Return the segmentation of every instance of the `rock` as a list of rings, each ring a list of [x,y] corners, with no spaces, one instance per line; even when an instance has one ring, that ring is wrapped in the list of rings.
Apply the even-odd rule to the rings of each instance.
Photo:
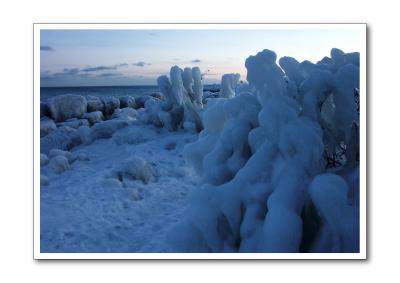
[[[158,92],[154,92],[150,94],[150,96],[161,100],[165,100],[165,97],[162,93]]]
[[[85,145],[92,143],[93,139],[92,140],[91,129],[87,126],[82,126],[77,129],[76,133],[79,138],[79,139],[82,144],[87,144]]]
[[[49,118],[45,117],[44,117],[40,119],[40,136],[41,138],[47,135],[51,132],[57,129],[57,127],[53,120]]]
[[[77,161],[89,161],[90,159],[86,152],[81,152],[79,153],[74,153],[72,156],[72,162]]]
[[[40,186],[48,186],[50,182],[49,183],[49,178],[45,175],[41,174],[40,177]]]
[[[138,157],[134,157],[134,158],[128,161],[125,165],[123,169],[123,176],[126,177],[136,180],[140,180],[147,184],[147,183],[151,182],[155,182],[156,178],[155,172],[153,168],[147,161],[142,158]]]
[[[57,173],[61,173],[69,169],[69,164],[68,160],[65,156],[59,155],[58,155],[50,159],[49,165],[52,170]]]
[[[72,156],[71,152],[58,149],[51,149],[49,153],[49,157],[50,159],[57,156],[63,156],[67,158],[70,163],[72,160]]]
[[[56,124],[59,126],[67,126],[76,129],[80,127],[81,126],[89,126],[90,124],[88,120],[86,119],[70,119],[70,120]],[[89,113],[84,113],[87,114]]]
[[[119,97],[120,103],[120,108],[124,108],[129,107],[135,108],[136,104],[135,106],[135,99],[133,97],[129,96],[122,96],[124,97]]]
[[[91,129],[91,135],[93,140],[98,139],[105,138],[111,138],[114,132],[121,128],[125,127],[129,124],[125,121],[121,120],[109,120],[99,123],[95,124]]]
[[[40,154],[40,166],[43,166],[48,164],[49,160],[49,159],[46,154]]]
[[[87,119],[90,123],[92,125],[96,123],[98,123],[104,120],[104,116],[102,112],[100,111],[93,111],[95,112],[85,113],[82,118]]]
[[[149,99],[150,96],[146,95],[142,95],[144,96],[139,96],[139,97],[135,99],[135,109],[144,108],[146,100]]]
[[[113,114],[111,118],[114,119],[124,120],[129,121],[136,120],[136,118],[138,115],[137,111],[135,109],[131,108],[124,108],[122,109],[115,109]]]
[[[75,146],[81,143],[81,139],[77,133],[77,130],[67,126],[63,126],[58,128],[50,133],[46,136],[40,139],[40,152],[46,154],[50,153],[50,150],[54,148],[64,150],[69,150]]]
[[[86,98],[80,95],[67,94],[65,95],[61,95],[50,98],[47,102],[48,107],[50,115],[55,121],[59,122],[67,120],[71,118],[78,118],[82,117],[85,112],[86,114],[87,108],[87,102]]]
[[[40,117],[49,116],[49,111],[46,103],[45,103],[41,101],[40,104]]]
[[[103,97],[102,100],[104,104],[104,115],[109,116],[111,116],[113,113],[115,109],[120,108],[120,101],[118,98],[114,97]]]
[[[98,97],[94,96],[87,96],[87,112],[104,111],[104,104],[102,100]]]

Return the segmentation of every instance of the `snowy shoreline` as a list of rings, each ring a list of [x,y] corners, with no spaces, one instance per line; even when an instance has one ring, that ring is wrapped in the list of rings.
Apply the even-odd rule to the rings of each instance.
[[[298,62],[292,57],[282,57],[277,65],[277,56],[273,51],[264,50],[246,59],[247,83],[239,83],[239,74],[225,74],[221,79],[221,91],[217,93],[204,92],[200,69],[172,67],[169,76],[160,76],[157,83],[161,93],[144,97],[102,97],[71,95],[56,96],[41,105],[41,252],[359,252],[359,54],[332,49],[331,55],[314,64],[308,61]]]

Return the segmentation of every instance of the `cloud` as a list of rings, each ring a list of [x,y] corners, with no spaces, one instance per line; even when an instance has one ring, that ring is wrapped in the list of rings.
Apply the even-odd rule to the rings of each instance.
[[[118,68],[114,65],[115,66],[103,66],[89,67],[81,70],[84,72],[92,72],[108,70],[114,70]]]
[[[54,49],[50,46],[40,46],[40,51],[54,51]]]
[[[123,76],[123,74],[121,73],[103,73],[96,76],[102,78],[109,77],[116,77]]]
[[[119,63],[121,64],[117,64],[114,66],[119,67],[126,67],[130,65],[127,63]]]
[[[136,63],[131,64],[134,66],[141,67],[143,67],[147,65],[151,65],[151,63],[147,63],[143,61],[139,61]]]
[[[190,62],[194,63],[199,63],[202,61],[199,59],[195,59]]]
[[[80,70],[77,68],[64,68],[62,72],[55,73],[54,76],[71,76],[76,75],[78,74]]]

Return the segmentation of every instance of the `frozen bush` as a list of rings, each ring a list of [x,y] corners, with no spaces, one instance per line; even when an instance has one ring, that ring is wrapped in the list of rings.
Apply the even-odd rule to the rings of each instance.
[[[107,116],[107,117],[112,115],[115,109],[121,108],[120,107],[120,101],[118,98],[114,97],[104,97],[103,96],[102,101],[104,105],[104,115]]]
[[[316,64],[306,61],[299,63],[294,58],[284,57],[280,60],[281,69],[276,63],[277,56],[273,51],[265,50],[246,60],[248,91],[230,99],[211,99],[202,115],[204,129],[200,132],[198,140],[184,147],[184,156],[200,177],[200,188],[191,194],[185,217],[170,233],[168,237],[174,251],[200,252],[353,252],[358,250],[358,210],[357,205],[358,177],[355,162],[346,164],[347,179],[352,185],[351,198],[347,199],[347,182],[337,174],[326,174],[326,147],[336,148],[337,144],[347,143],[346,134],[350,127],[350,120],[357,122],[352,101],[354,89],[358,87],[358,72],[355,55],[347,56],[337,50],[332,50],[332,58],[324,59]],[[342,111],[346,112],[340,126],[336,118]]]
[[[238,74],[225,74],[222,76],[221,83],[221,88],[220,97],[225,98],[231,98],[235,96],[235,90],[237,85],[240,78],[240,75]]]
[[[134,97],[128,96],[122,96],[124,97],[119,97],[120,103],[120,108],[124,108],[129,107],[135,108],[136,106]]]

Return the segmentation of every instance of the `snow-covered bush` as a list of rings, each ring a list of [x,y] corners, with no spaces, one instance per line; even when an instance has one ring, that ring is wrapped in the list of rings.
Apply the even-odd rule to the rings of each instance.
[[[185,147],[184,156],[201,178],[200,187],[192,193],[186,216],[170,233],[169,238],[173,250],[184,252],[358,252],[358,204],[354,199],[357,195],[358,168],[354,162],[345,162],[333,173],[328,173],[327,149],[335,153],[341,148],[346,148],[353,141],[356,152],[358,143],[352,139],[353,125],[358,122],[356,107],[353,98],[355,91],[359,89],[359,73],[356,54],[348,55],[333,48],[330,60],[324,59],[316,64],[306,61],[299,63],[294,58],[284,57],[279,61],[281,68],[276,63],[277,56],[273,51],[265,50],[246,60],[248,88],[255,94],[241,93],[230,99],[212,99],[201,117],[204,128],[196,142]],[[347,196],[348,186],[354,189],[351,197]]]
[[[172,131],[182,127],[189,130],[196,131],[200,131],[202,127],[200,112],[202,108],[202,103],[203,87],[201,79],[201,73],[198,67],[192,68],[187,68],[183,71],[177,66],[173,66],[170,71],[170,79],[166,76],[160,76],[157,81],[159,89],[164,96],[166,101],[153,98],[147,99],[144,105],[145,110],[139,111],[139,119],[145,122],[152,123],[159,127],[164,127]]]
[[[221,88],[220,97],[225,98],[231,98],[235,96],[235,90],[240,78],[240,74],[235,74],[231,73],[233,74],[225,74],[222,76],[221,83]]]

